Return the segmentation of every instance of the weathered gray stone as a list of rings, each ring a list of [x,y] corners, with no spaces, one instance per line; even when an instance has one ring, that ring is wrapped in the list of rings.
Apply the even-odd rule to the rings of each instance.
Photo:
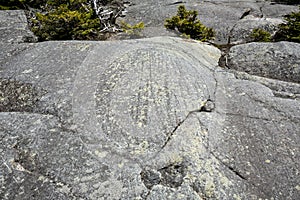
[[[167,0],[163,1],[157,0],[131,0],[132,5],[128,7],[126,17],[122,19],[133,24],[143,21],[145,24],[145,29],[143,32],[143,36],[148,37],[167,35],[172,35],[175,33],[162,31],[165,19],[175,15],[177,12],[177,7],[180,5],[185,5],[187,9],[197,10],[199,14],[198,17],[205,26],[212,27],[216,32],[216,37],[214,41],[216,43],[222,44],[230,42],[230,40],[234,42],[244,39],[240,34],[241,30],[245,30],[248,37],[250,31],[254,28],[266,28],[272,31],[275,29],[271,26],[277,25],[277,22],[282,20],[283,16],[293,11],[297,11],[299,6],[277,4],[273,4],[269,1],[259,0],[261,1],[253,0],[230,0],[232,1],[224,0],[195,1],[191,0],[181,1]],[[260,23],[253,24],[253,22],[245,19],[250,18],[261,18],[261,20],[256,21]]]
[[[250,17],[252,18],[243,19],[237,22],[231,31],[229,36],[230,38],[230,43],[235,43],[237,44],[249,42],[253,42],[254,39],[251,36],[252,33],[254,29],[260,29],[264,30],[268,32],[272,35],[274,35],[278,29],[278,25],[284,22],[280,19],[264,18],[258,18]]]
[[[249,75],[248,73],[244,72],[237,71],[233,70],[232,72],[234,73],[236,78],[244,80],[248,80],[256,82],[266,86],[267,87],[271,89],[274,95],[274,96],[282,98],[298,99],[299,101],[300,97],[300,89],[299,84],[290,82],[280,81],[275,79],[271,79],[258,76]]]
[[[233,69],[246,72],[250,74],[265,77],[291,82],[300,83],[300,44],[296,43],[286,42],[279,42],[275,43],[252,43],[234,46],[230,50],[228,58],[228,68]]]
[[[0,135],[0,153],[2,158],[0,168],[0,199],[256,199],[299,199],[299,153],[300,102],[294,98],[280,98],[272,94],[285,84],[272,87],[272,80],[266,81],[245,76],[236,78],[233,73],[224,71],[217,66],[221,52],[213,46],[191,40],[163,37],[140,40],[100,42],[46,42],[33,44],[12,56],[4,57],[0,66],[1,90]],[[299,93],[299,84],[291,83],[289,92]],[[2,106],[6,99],[18,99],[8,103],[9,107]]]
[[[8,11],[0,10],[0,33],[1,37],[0,38],[0,42],[18,43],[27,42],[35,42],[37,41],[37,37],[35,37],[33,33],[29,30],[27,20],[24,11],[18,10]]]

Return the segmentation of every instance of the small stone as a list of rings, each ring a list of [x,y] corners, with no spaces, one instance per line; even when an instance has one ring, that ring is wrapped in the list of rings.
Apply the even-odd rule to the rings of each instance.
[[[265,162],[269,164],[270,163],[272,162],[269,160],[265,160]]]

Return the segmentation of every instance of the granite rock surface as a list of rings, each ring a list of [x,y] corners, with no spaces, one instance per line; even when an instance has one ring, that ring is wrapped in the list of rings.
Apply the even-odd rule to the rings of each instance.
[[[177,13],[177,9],[179,5],[183,5],[188,9],[198,11],[198,17],[203,24],[214,29],[216,32],[216,36],[214,42],[220,44],[241,42],[245,42],[249,40],[249,35],[254,28],[264,28],[269,31],[273,32],[277,24],[282,22],[283,16],[293,11],[298,11],[298,5],[292,5],[276,4],[271,1],[261,0],[211,0],[201,1],[187,0],[183,1],[169,0],[162,1],[156,0],[131,0],[131,6],[127,8],[127,14],[122,20],[133,24],[143,21],[145,24],[145,29],[142,36],[147,37],[173,35],[175,33],[167,31],[163,26],[166,18],[173,16]]]
[[[299,171],[300,167],[300,103],[299,99],[300,87],[298,82],[274,79],[219,67],[221,51],[214,46],[192,40],[170,37],[154,37],[149,39],[98,42],[76,41],[56,41],[37,43],[15,43],[8,39],[1,40],[0,65],[0,199],[123,199],[267,199],[299,199],[300,195]]]
[[[300,83],[300,43],[284,42],[278,42],[276,43],[251,43],[240,45],[235,46],[230,49],[229,53],[228,62],[228,66],[233,69],[245,72],[254,75],[291,82]]]
[[[28,27],[26,15],[25,15],[24,11],[19,10],[15,10],[13,11],[1,11],[0,20],[0,27],[1,33],[0,42],[16,43],[29,42],[35,42],[37,41],[37,37],[30,31]]]

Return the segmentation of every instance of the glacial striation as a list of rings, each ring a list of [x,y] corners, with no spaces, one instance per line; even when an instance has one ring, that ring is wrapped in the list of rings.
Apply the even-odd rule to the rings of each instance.
[[[7,39],[1,40],[0,65],[0,199],[96,199],[229,199],[299,199],[300,195],[299,171],[300,167],[300,119],[299,82],[273,79],[273,77],[220,68],[219,61],[222,51],[211,45],[191,40],[166,36],[135,40],[113,41],[53,41],[38,43],[17,43]],[[226,64],[240,66],[255,56],[255,52],[249,52],[246,58],[234,54],[235,48],[229,55],[233,58]],[[20,11],[0,11],[0,18],[10,12],[25,17]],[[275,49],[282,45],[289,47],[288,43],[278,43],[271,47],[264,45],[266,49]],[[0,34],[12,25],[5,25],[0,30]],[[294,51],[295,61],[299,54]],[[26,31],[16,37],[22,38]]]

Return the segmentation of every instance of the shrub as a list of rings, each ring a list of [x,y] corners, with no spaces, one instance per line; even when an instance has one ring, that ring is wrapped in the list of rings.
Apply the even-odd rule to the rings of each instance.
[[[250,36],[252,40],[252,41],[259,42],[270,42],[272,41],[272,37],[271,33],[268,32],[262,29],[257,28],[253,30]]]
[[[274,39],[277,41],[285,40],[287,41],[296,42],[300,43],[300,5],[299,8],[299,12],[293,12],[285,16],[285,21],[287,22],[279,25],[279,30],[275,35]]]
[[[281,24],[278,26],[278,30],[273,37],[271,33],[261,29],[254,29],[251,35],[252,40],[257,42],[286,41],[296,42],[300,43],[300,5],[299,8],[299,12],[293,12],[285,16],[285,18],[284,18],[286,22]]]
[[[115,24],[115,19],[119,16],[120,10],[113,10],[116,9],[122,9],[122,6],[111,6],[112,0],[93,1],[89,0],[0,0],[0,8],[5,9],[25,9],[29,10],[32,18],[29,21],[32,30],[39,39],[40,41],[49,40],[68,40],[72,39],[89,40],[93,40],[106,39],[109,32],[119,31]]]
[[[197,11],[192,11],[186,10],[185,5],[184,7],[183,5],[178,7],[177,15],[170,18],[166,19],[165,26],[167,29],[176,30],[194,39],[200,40],[202,41],[206,41],[214,38],[215,33],[212,28],[209,28],[205,26],[197,19],[197,15],[198,15]]]
[[[125,22],[126,21],[121,21],[121,25],[122,31],[128,34],[133,35],[140,35],[141,31],[144,29],[144,23],[142,22],[138,23],[134,25],[131,25]]]
[[[45,14],[40,13],[36,13],[36,19],[32,20],[33,24],[32,30],[39,38],[39,40],[59,40],[82,39],[95,39],[98,37],[98,33],[100,26],[100,20],[93,16],[93,10],[91,9],[87,11],[80,8],[76,10],[70,9],[71,6],[67,4],[61,4],[56,8]]]

